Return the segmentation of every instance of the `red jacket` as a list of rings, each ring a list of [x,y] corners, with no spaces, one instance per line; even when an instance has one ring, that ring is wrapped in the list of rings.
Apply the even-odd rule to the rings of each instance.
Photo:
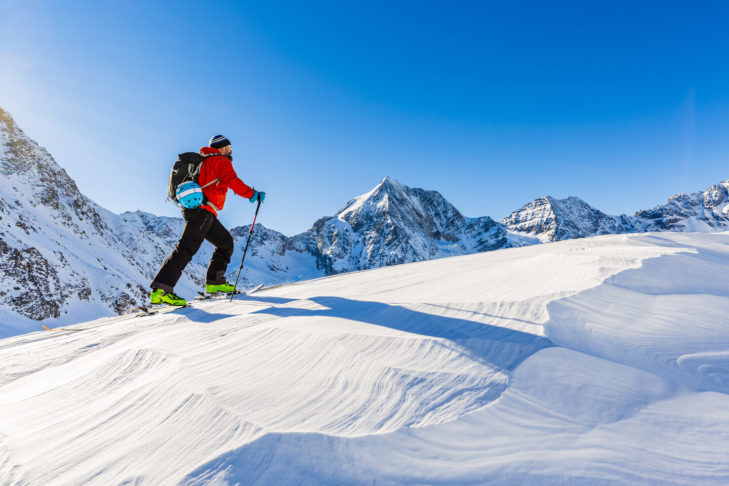
[[[221,154],[218,149],[209,147],[204,147],[200,149],[200,154],[206,157],[202,164],[198,178],[198,183],[203,189],[203,194],[208,202],[200,206],[217,216],[217,211],[223,209],[228,189],[232,190],[241,197],[248,198],[252,197],[254,193],[254,189],[248,186],[238,177],[233,168],[231,159]],[[211,183],[208,187],[203,187]]]

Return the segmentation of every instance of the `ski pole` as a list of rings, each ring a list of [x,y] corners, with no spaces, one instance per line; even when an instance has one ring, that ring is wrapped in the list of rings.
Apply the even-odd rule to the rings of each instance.
[[[251,226],[247,240],[239,270],[234,286],[234,290],[231,296],[230,302],[232,302],[234,296],[236,292],[237,285],[244,263],[247,252],[251,239],[253,231],[257,217],[261,204],[261,200],[259,198],[257,205],[253,221]]]

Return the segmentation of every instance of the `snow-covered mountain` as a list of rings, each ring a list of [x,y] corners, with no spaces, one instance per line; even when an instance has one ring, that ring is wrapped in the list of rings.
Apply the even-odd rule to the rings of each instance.
[[[194,307],[150,317],[111,317],[69,327],[74,331],[42,331],[0,340],[0,484],[169,485],[409,485],[413,484],[466,485],[729,485],[729,234],[663,233],[587,238],[341,274],[236,298],[194,303]]]
[[[610,216],[592,207],[580,198],[574,197],[558,199],[547,196],[534,200],[502,220],[503,224],[510,230],[520,234],[536,237],[543,241],[556,241],[608,234],[665,231],[723,231],[729,229],[729,180],[712,186],[704,191],[691,194],[678,194],[671,197],[666,204],[657,206],[651,209],[641,210],[632,215]]]
[[[548,241],[556,241],[608,234],[616,234],[634,231],[632,223],[628,220],[607,215],[594,208],[578,197],[571,197],[564,199],[556,199],[549,196],[545,196],[531,202],[508,216],[502,221],[510,230],[539,237]]]
[[[726,180],[703,191],[691,194],[677,194],[670,198],[666,204],[651,209],[638,211],[635,215],[635,224],[637,229],[644,231],[724,231],[729,229],[729,180]]]
[[[21,330],[28,319],[57,319],[70,313],[76,318],[98,316],[110,310],[120,311],[142,294],[137,284],[143,275],[141,261],[137,254],[141,249],[131,243],[119,229],[122,225],[119,217],[103,209],[81,194],[74,182],[56,163],[48,152],[24,134],[7,112],[0,109],[0,254],[0,328],[12,327]]]
[[[51,325],[86,320],[119,313],[148,301],[148,286],[154,274],[175,245],[183,227],[183,219],[160,217],[141,212],[116,215],[102,208],[80,193],[75,183],[46,150],[24,134],[8,113],[0,109],[0,249],[0,337],[38,329],[38,320]],[[301,252],[291,251],[285,262],[280,259],[282,234],[259,226],[255,232],[257,246],[250,259],[249,270],[240,279],[245,284],[265,276],[268,283],[282,283],[304,268],[312,276],[319,276],[312,255],[301,257]],[[205,246],[184,273],[177,290],[191,297],[202,287],[206,268],[212,249]],[[241,248],[234,257],[240,259]]]
[[[524,245],[526,240],[510,236],[506,227],[488,217],[466,218],[438,192],[408,187],[386,176],[373,190],[352,200],[333,217],[323,218],[316,222],[311,230],[295,239],[317,257],[318,264],[327,274],[344,272],[491,250]]]

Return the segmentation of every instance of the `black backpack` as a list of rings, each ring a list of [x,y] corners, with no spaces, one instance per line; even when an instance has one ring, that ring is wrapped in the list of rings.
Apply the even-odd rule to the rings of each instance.
[[[184,182],[191,181],[197,182],[201,166],[205,158],[198,153],[192,152],[178,154],[178,158],[174,163],[170,174],[168,186],[168,198],[176,202],[176,188]]]

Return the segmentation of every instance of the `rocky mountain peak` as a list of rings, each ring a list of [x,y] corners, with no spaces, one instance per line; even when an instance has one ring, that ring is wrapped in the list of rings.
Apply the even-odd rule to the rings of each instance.
[[[489,218],[467,219],[438,192],[409,187],[387,176],[370,191],[351,200],[333,217],[320,219],[303,238],[310,252],[316,254],[319,267],[327,273],[362,269],[428,259],[508,246],[505,228]]]
[[[454,224],[463,224],[464,219],[460,212],[454,207],[437,191],[429,191],[417,188],[411,188],[389,177],[385,177],[381,182],[370,191],[352,200],[334,216],[338,219],[350,223],[355,231],[361,230],[366,223],[374,219],[384,221],[396,226],[411,227],[416,225],[421,227],[431,234],[447,232],[448,228]]]
[[[704,193],[702,198],[704,206],[708,208],[715,208],[726,203],[729,198],[729,180],[727,180],[709,187]]]
[[[666,204],[649,209],[639,211],[635,214],[635,218],[639,223],[642,230],[649,231],[711,231],[726,230],[729,226],[729,180],[725,180],[702,191],[690,194],[681,193],[670,197]]]
[[[10,114],[0,107],[0,170],[5,177],[0,182],[0,203],[5,199],[5,205],[0,204],[0,209],[15,205],[16,201],[25,202],[33,207],[42,206],[48,208],[57,220],[77,231],[80,237],[84,237],[89,231],[100,232],[108,231],[98,213],[96,206],[81,193],[73,180],[57,163],[47,150],[30,138],[19,128]],[[89,223],[90,227],[81,229],[76,223],[78,219]]]
[[[405,191],[410,188],[405,185],[394,179],[386,175],[380,182],[373,190],[373,192],[378,193],[382,193],[384,194],[401,192]]]
[[[17,125],[11,115],[0,107],[0,171],[6,176],[25,173],[44,166],[50,169],[60,169],[53,161],[49,154],[33,140],[29,139]]]
[[[631,230],[629,222],[625,220],[607,215],[594,208],[580,198],[573,196],[562,199],[557,199],[550,196],[544,196],[525,205],[502,220],[503,224],[513,231],[533,235],[537,235],[550,241],[599,235],[621,233]]]
[[[395,180],[388,177],[386,177],[376,185],[373,189],[351,200],[341,209],[334,216],[342,220],[346,220],[357,217],[361,214],[370,214],[386,212],[392,205],[393,200],[402,200],[408,188]]]
[[[94,283],[95,275],[111,275],[107,280],[112,280],[119,267],[127,267],[134,257],[134,251],[121,243],[118,231],[110,229],[111,216],[83,195],[74,182],[46,150],[24,133],[17,125],[10,114],[0,108],[0,308],[9,308],[26,318],[39,319],[61,318],[75,302],[101,302],[116,310],[120,310],[133,291],[129,278],[125,278],[120,285],[123,289],[112,294]],[[113,246],[117,247],[113,253],[104,251]],[[113,269],[110,260],[117,268]]]

